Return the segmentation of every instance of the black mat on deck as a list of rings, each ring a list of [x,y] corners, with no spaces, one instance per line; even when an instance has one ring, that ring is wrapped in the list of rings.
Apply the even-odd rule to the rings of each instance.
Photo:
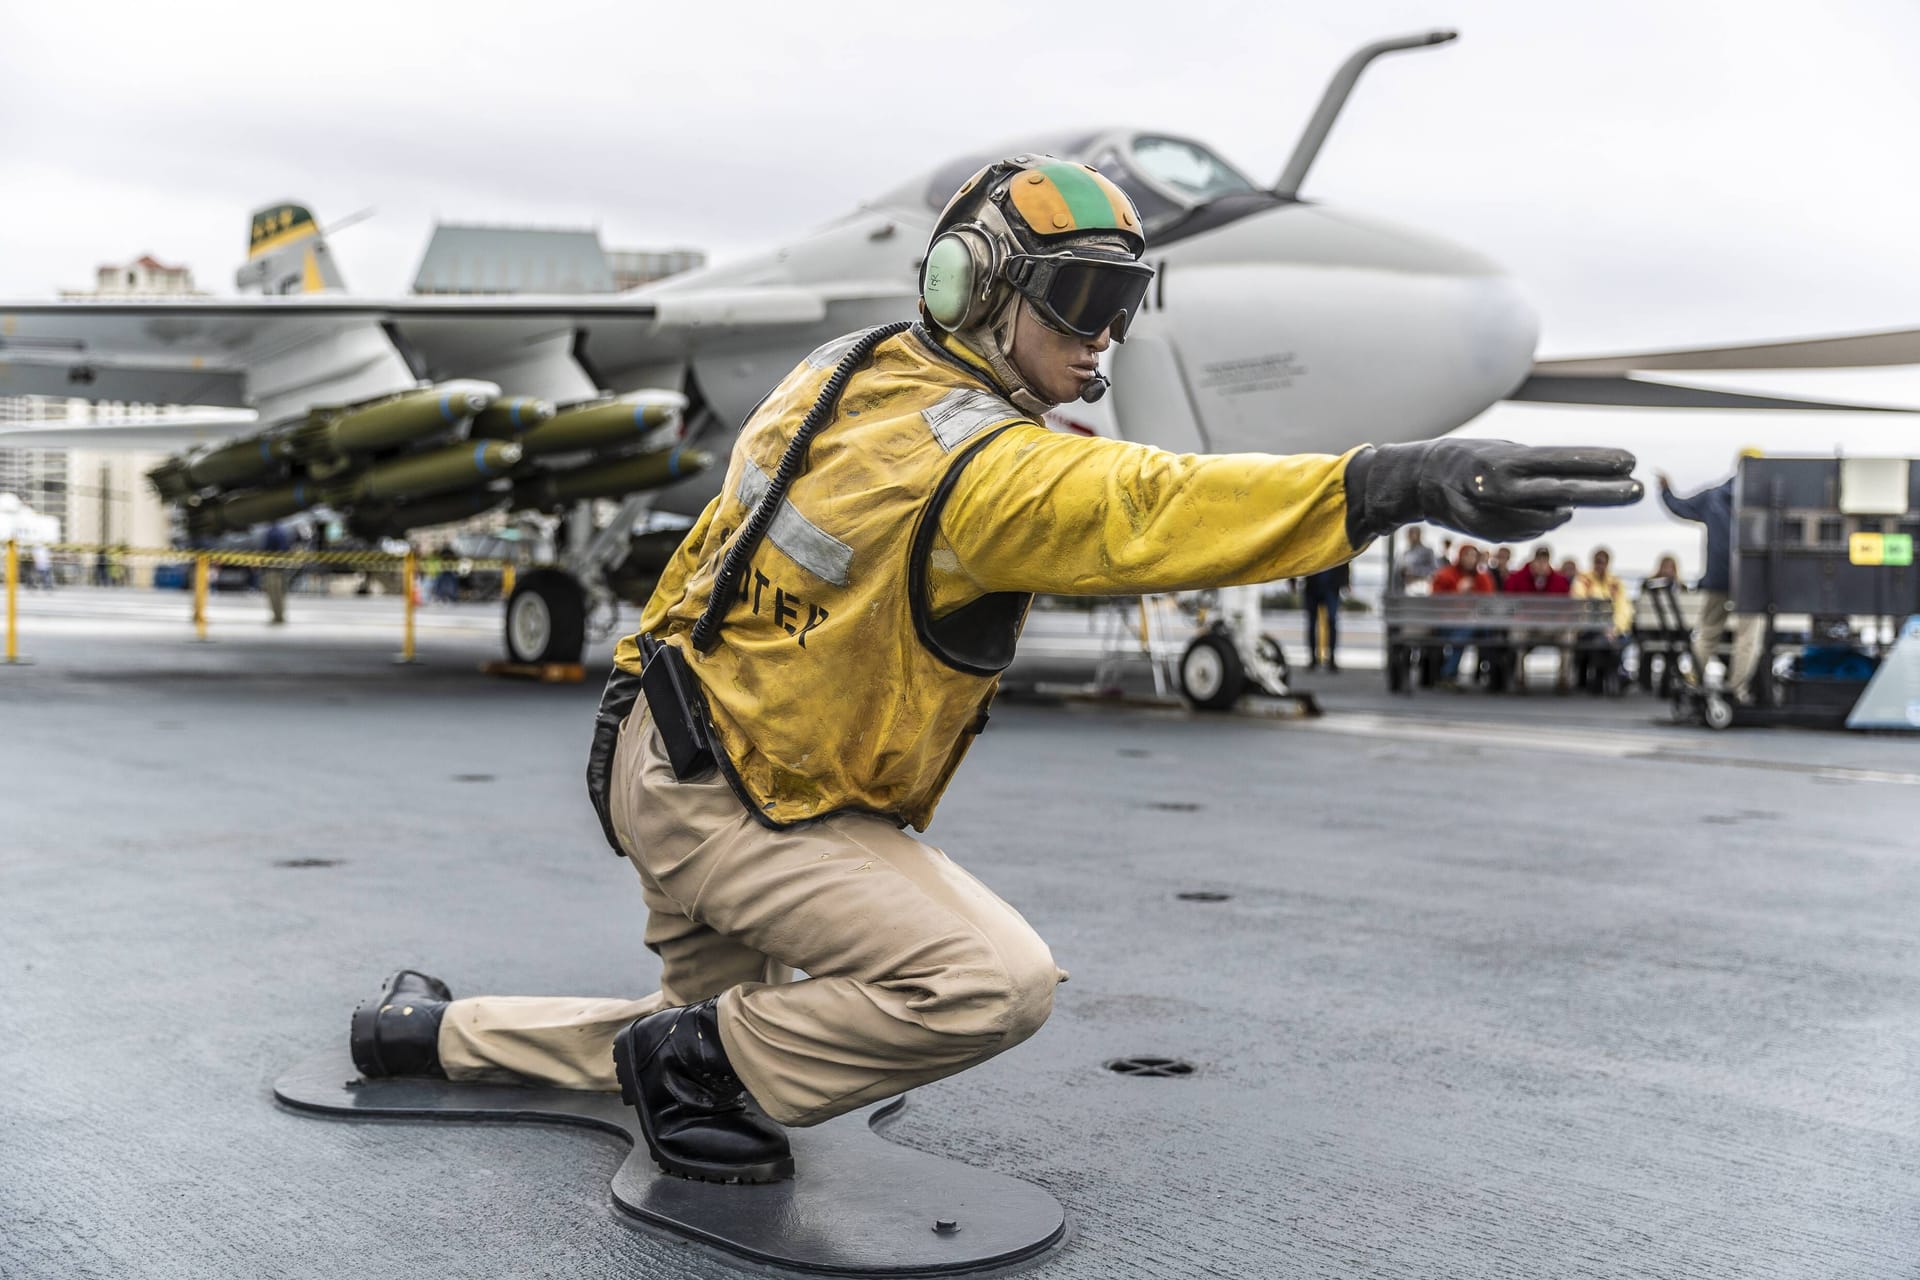
[[[904,1097],[881,1103],[816,1127],[789,1131],[798,1172],[792,1181],[755,1186],[705,1184],[665,1174],[654,1164],[638,1131],[637,1116],[614,1094],[411,1079],[362,1080],[343,1050],[319,1054],[288,1071],[273,1086],[277,1099],[294,1108],[334,1116],[555,1123],[594,1127],[626,1137],[634,1148],[611,1179],[612,1198],[619,1208],[658,1229],[762,1264],[808,1274],[875,1276],[951,1275],[1005,1266],[1044,1251],[1062,1236],[1065,1212],[1048,1192],[1017,1179],[888,1142],[874,1130],[903,1108]]]

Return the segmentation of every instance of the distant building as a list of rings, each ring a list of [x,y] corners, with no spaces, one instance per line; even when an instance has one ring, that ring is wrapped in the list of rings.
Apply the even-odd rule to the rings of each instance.
[[[147,254],[129,263],[123,264],[103,264],[97,268],[95,289],[89,290],[62,290],[59,295],[67,298],[128,296],[202,296],[195,287],[191,270],[183,266],[169,266]]]
[[[616,291],[625,291],[653,281],[704,267],[706,263],[706,253],[693,249],[674,249],[670,250],[608,250],[607,257]]]
[[[144,480],[145,472],[166,456],[163,451],[137,453],[94,449],[0,449],[0,494],[14,494],[21,503],[56,522],[60,541],[154,547],[167,545],[172,535],[168,511]],[[103,264],[97,269],[95,290],[61,290],[64,298],[131,296],[199,296],[189,268],[164,264],[148,254],[126,264]],[[151,405],[93,402],[59,397],[0,397],[0,422],[49,421],[80,424],[183,410]],[[149,579],[151,566],[131,566],[135,582]]]
[[[441,224],[436,227],[414,277],[413,290],[416,294],[602,294],[620,291],[705,264],[705,254],[691,249],[605,251],[595,230]]]
[[[0,495],[10,495],[26,507],[49,517],[64,536],[68,498],[69,455],[66,450],[31,448],[0,449]],[[0,423],[14,424],[27,421],[63,420],[68,417],[65,401],[41,397],[0,397]]]

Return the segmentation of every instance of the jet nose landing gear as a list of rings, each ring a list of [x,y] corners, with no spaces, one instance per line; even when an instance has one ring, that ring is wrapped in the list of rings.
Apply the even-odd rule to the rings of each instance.
[[[559,569],[539,569],[524,574],[516,584],[505,614],[505,643],[511,662],[526,665],[579,664],[584,650],[586,619],[586,592],[577,577]]]
[[[1195,710],[1222,711],[1232,709],[1245,694],[1259,694],[1296,701],[1305,714],[1316,714],[1318,710],[1310,696],[1294,692],[1284,651],[1277,638],[1263,631],[1260,596],[1258,587],[1231,587],[1204,598],[1206,615],[1219,611],[1189,643],[1180,656],[1177,672],[1180,692]]]

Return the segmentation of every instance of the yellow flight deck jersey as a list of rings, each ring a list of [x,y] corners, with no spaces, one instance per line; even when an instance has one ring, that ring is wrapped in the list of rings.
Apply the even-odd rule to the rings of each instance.
[[[1135,443],[1059,434],[1042,427],[1003,397],[985,370],[918,327],[885,340],[852,379],[770,525],[709,653],[695,652],[688,634],[707,605],[724,552],[766,488],[798,424],[856,335],[825,345],[790,373],[743,425],[721,490],[683,541],[642,615],[641,630],[682,649],[702,684],[725,774],[748,809],[767,825],[782,826],[847,810],[875,813],[922,830],[986,714],[1034,593],[1128,595],[1262,582],[1315,572],[1353,557],[1345,532],[1344,455],[1179,455]],[[638,637],[627,637],[615,656],[621,668],[639,671]]]

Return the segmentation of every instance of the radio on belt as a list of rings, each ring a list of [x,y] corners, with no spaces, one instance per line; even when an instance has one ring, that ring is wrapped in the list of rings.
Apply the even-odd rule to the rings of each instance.
[[[704,703],[697,681],[678,648],[644,635],[639,639],[643,657],[641,686],[676,777],[684,781],[715,766],[716,762],[710,739]]]

